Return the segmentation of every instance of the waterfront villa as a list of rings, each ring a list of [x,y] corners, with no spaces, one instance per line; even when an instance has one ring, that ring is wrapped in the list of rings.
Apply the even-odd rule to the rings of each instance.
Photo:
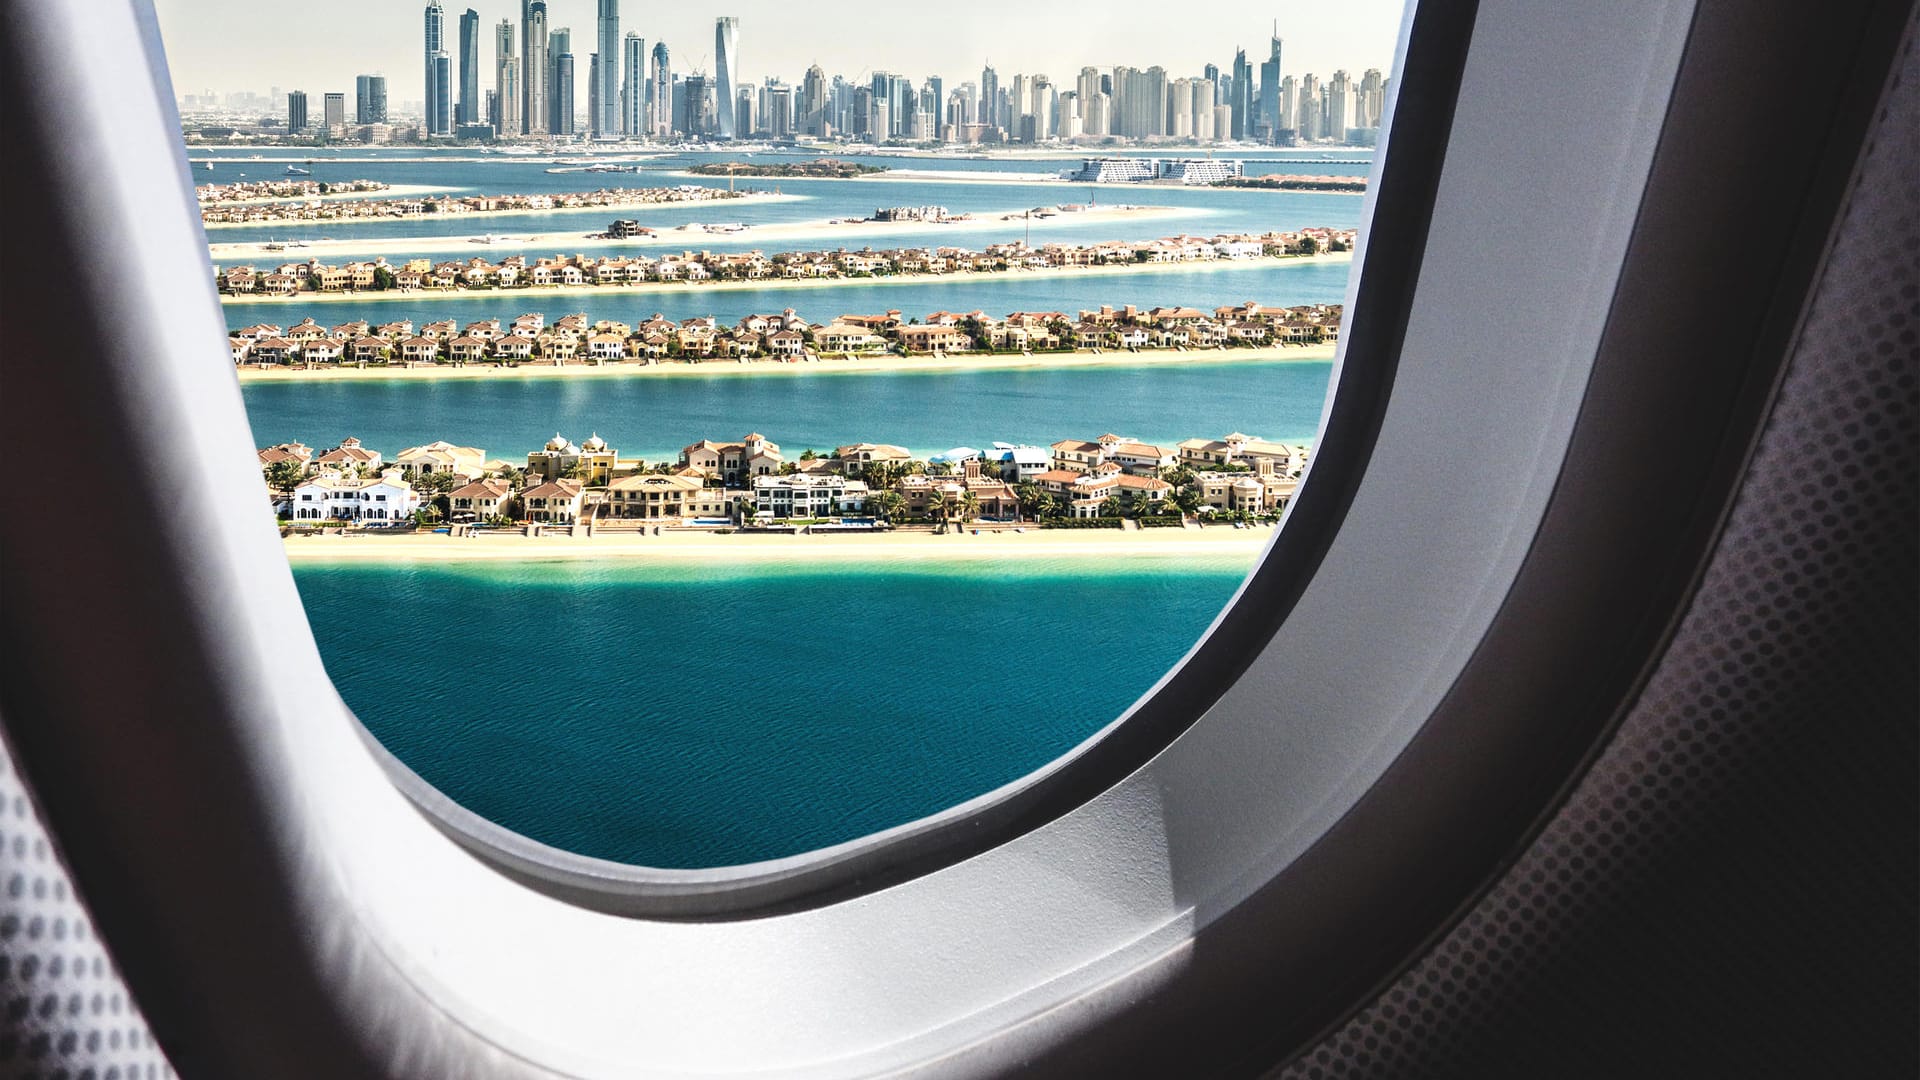
[[[866,482],[830,474],[796,474],[787,476],[761,475],[753,477],[754,518],[767,520],[820,518],[863,513],[869,492]]]
[[[431,443],[402,450],[394,459],[394,463],[409,480],[421,474],[451,473],[472,481],[485,474],[485,454],[480,448],[456,446],[445,441],[436,441]]]
[[[327,471],[304,481],[294,489],[288,502],[293,520],[318,522],[330,520],[387,523],[408,520],[420,506],[420,497],[395,470],[375,478],[360,478]]]
[[[374,471],[380,468],[382,457],[379,452],[365,448],[356,437],[347,437],[337,446],[320,455],[315,463],[320,469]]]
[[[591,486],[601,486],[608,483],[618,464],[617,452],[595,433],[578,446],[562,435],[557,433],[543,449],[528,453],[526,471],[549,480],[558,479],[578,469],[576,478]]]
[[[506,516],[507,506],[513,495],[511,484],[503,479],[485,479],[471,482],[449,493],[450,520],[460,522],[483,520]]]
[[[1215,469],[1221,466],[1243,466],[1257,472],[1268,472],[1283,476],[1299,476],[1304,471],[1309,448],[1298,445],[1287,445],[1254,438],[1237,432],[1215,440],[1191,439],[1181,442],[1178,447],[1180,463],[1194,469]]]
[[[912,454],[903,447],[887,444],[857,443],[835,448],[832,457],[842,474],[851,477],[861,477],[869,464],[880,463],[904,465],[912,461]]]
[[[732,515],[731,500],[722,489],[708,487],[700,477],[680,475],[637,474],[612,481],[604,505],[606,515],[614,518],[655,520],[661,519],[724,518]]]
[[[312,467],[313,450],[301,443],[291,442],[260,449],[258,453],[258,462],[262,469],[283,463],[297,464],[303,471]]]
[[[1298,488],[1299,479],[1271,474],[1230,473],[1202,471],[1195,473],[1193,486],[1203,513],[1208,510],[1230,512],[1267,513],[1284,509]]]
[[[717,478],[729,486],[743,486],[747,478],[778,474],[785,461],[778,446],[757,433],[750,433],[740,442],[723,443],[705,440],[686,446],[680,453],[679,464],[704,476]]]
[[[1096,440],[1063,440],[1052,444],[1053,468],[1088,473],[1106,462],[1112,462],[1129,474],[1144,476],[1157,476],[1164,469],[1171,467],[1178,458],[1174,451],[1109,433],[1101,436]]]
[[[568,479],[555,479],[526,490],[523,500],[527,519],[534,522],[560,524],[570,524],[579,519],[584,498],[584,487],[579,481]]]

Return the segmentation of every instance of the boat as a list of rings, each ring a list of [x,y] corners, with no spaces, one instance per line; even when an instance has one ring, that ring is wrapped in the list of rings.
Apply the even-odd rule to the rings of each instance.
[[[211,161],[206,161],[201,163],[204,170],[207,171],[212,171],[214,168],[214,163]]]
[[[293,165],[288,165],[285,170],[285,175],[296,176],[311,176],[311,171],[307,169],[303,169]]]

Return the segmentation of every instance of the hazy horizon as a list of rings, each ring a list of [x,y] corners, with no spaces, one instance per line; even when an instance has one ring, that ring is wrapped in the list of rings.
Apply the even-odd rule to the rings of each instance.
[[[637,31],[648,43],[667,42],[674,72],[711,71],[715,16],[740,17],[738,85],[757,84],[770,75],[796,85],[810,64],[852,79],[883,69],[919,80],[937,74],[951,87],[978,79],[982,64],[993,63],[1005,85],[1016,74],[1043,74],[1067,83],[1083,66],[1162,66],[1174,75],[1198,75],[1206,63],[1228,69],[1236,48],[1244,48],[1255,67],[1267,57],[1267,43],[1278,17],[1283,73],[1330,75],[1339,68],[1354,74],[1390,64],[1403,4],[1386,0],[1275,6],[1230,2],[1193,26],[1171,25],[1163,12],[1131,4],[1104,7],[1093,19],[1078,5],[1037,6],[1005,0],[976,0],[964,22],[920,31],[891,26],[867,36],[857,27],[822,27],[824,19],[796,20],[789,5],[747,0],[703,10],[663,10],[628,0],[622,3],[620,32]],[[356,74],[384,74],[395,106],[422,98],[425,2],[337,0],[300,14],[255,0],[155,0],[176,94],[305,90],[313,100],[332,90],[352,95]],[[595,40],[596,0],[548,0],[550,27],[572,29],[577,78],[583,86]],[[519,4],[508,0],[446,5],[448,52],[457,50],[459,16],[470,7],[482,17],[482,68],[492,64],[492,27],[505,17],[518,25]],[[575,93],[584,110],[584,90]]]

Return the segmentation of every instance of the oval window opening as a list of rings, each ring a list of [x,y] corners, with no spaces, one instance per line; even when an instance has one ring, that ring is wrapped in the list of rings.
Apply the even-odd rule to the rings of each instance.
[[[781,860],[921,820],[1032,774],[1110,724],[1178,662],[1236,592],[1299,488],[1325,405],[1401,5],[1322,5],[1270,30],[1266,10],[1210,10],[1204,24],[1120,19],[1090,38],[1074,11],[986,10],[950,35],[937,60],[775,14],[705,18],[536,0],[524,10],[389,9],[299,32],[269,8],[206,15],[203,0],[158,0],[188,153],[262,471],[327,671],[368,730],[414,773],[459,805],[536,843],[598,860],[679,871]]]

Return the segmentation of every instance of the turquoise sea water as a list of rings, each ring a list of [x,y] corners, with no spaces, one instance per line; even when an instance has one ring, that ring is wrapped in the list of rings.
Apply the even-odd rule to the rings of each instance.
[[[960,445],[984,447],[996,441],[1045,445],[1062,438],[1092,438],[1108,431],[1150,441],[1219,436],[1236,430],[1272,439],[1304,441],[1315,435],[1331,369],[1329,362],[1232,361],[1178,366],[885,373],[729,374],[578,378],[567,377],[454,380],[347,380],[248,384],[242,389],[258,445],[294,440],[324,449],[350,434],[388,455],[437,438],[481,448],[490,455],[518,461],[559,431],[578,441],[596,431],[625,456],[665,461],[699,438],[733,439],[758,430],[791,454],[861,441],[887,442],[928,454]]]
[[[1180,561],[1158,557],[1095,562],[945,563],[874,567],[761,564],[752,568],[676,567],[616,562],[412,565],[296,564],[296,576],[330,672],[350,705],[378,738],[426,779],[472,810],[544,843],[591,855],[661,867],[719,866],[795,854],[913,820],[1010,782],[1067,750],[1122,712],[1183,653],[1231,595],[1248,566],[1238,558]]]

